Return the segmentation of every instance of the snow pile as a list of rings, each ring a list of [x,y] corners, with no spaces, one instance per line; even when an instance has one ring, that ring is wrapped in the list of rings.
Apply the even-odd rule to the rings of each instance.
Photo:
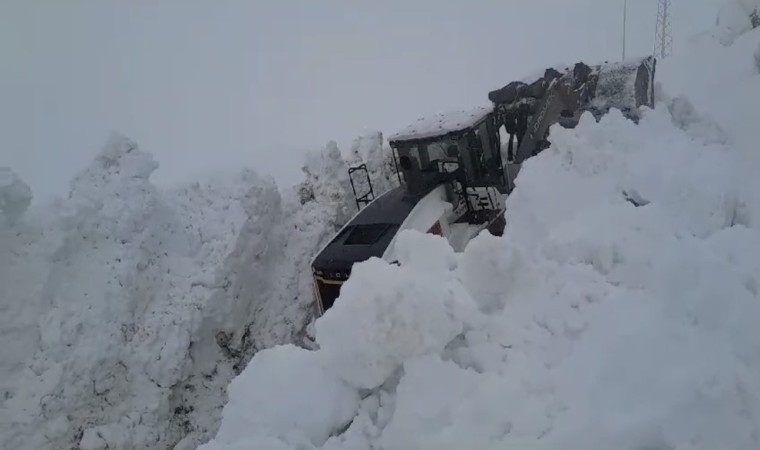
[[[29,186],[14,172],[8,168],[0,167],[0,223],[5,222],[9,225],[15,224],[23,215],[27,211],[32,200],[32,192]]]
[[[311,352],[281,346],[258,354],[234,384],[235,401],[226,405],[219,434],[203,450],[258,448],[287,449],[585,449],[760,449],[760,304],[760,185],[748,159],[749,130],[740,137],[700,116],[686,99],[675,98],[644,112],[637,126],[613,109],[597,124],[587,112],[575,129],[552,128],[552,147],[525,163],[508,203],[509,223],[502,239],[483,233],[461,254],[455,254],[442,238],[406,231],[402,237],[400,267],[375,259],[356,265],[335,306],[316,322],[318,349]],[[757,72],[746,72],[743,64],[725,66],[722,80],[735,78],[737,83],[722,86],[733,98],[748,97],[747,103],[760,101],[760,90],[745,90]],[[726,53],[732,56],[748,37],[742,35]],[[251,411],[264,402],[271,413]],[[742,61],[751,62],[751,52],[744,52]],[[733,114],[740,118],[746,111],[734,108]],[[722,98],[708,107],[719,109]]]
[[[91,165],[73,180],[69,197],[29,210],[27,220],[0,227],[0,336],[5,344],[0,355],[0,447],[19,449],[191,449],[217,431],[228,384],[258,349],[299,340],[313,315],[308,262],[316,250],[342,225],[335,212],[348,202],[349,191],[335,179],[347,169],[340,156],[333,153],[312,172],[315,198],[302,204],[293,191],[282,194],[273,181],[246,170],[233,177],[211,179],[168,190],[158,190],[148,178],[159,165],[125,136],[113,135]],[[2,181],[3,212],[18,215],[30,202],[29,188],[4,170]]]

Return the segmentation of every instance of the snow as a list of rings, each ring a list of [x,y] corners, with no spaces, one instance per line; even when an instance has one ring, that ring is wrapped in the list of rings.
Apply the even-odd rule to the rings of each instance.
[[[410,270],[375,259],[355,267],[351,280],[344,285],[340,297],[351,299],[333,307],[327,315],[316,323],[316,336],[325,365],[335,372],[335,376],[360,389],[373,389],[383,383],[407,358],[433,351],[440,352],[462,329],[462,322],[456,313],[467,305],[460,305],[464,292],[453,283],[439,283],[436,287],[430,284],[450,271],[455,255],[448,245],[430,247],[431,252],[423,255],[398,254],[402,266],[410,265],[420,270]],[[408,239],[407,230],[401,240]]]
[[[19,221],[30,205],[32,200],[32,192],[29,186],[14,172],[10,168],[0,167],[0,223],[5,222],[11,225]]]
[[[317,344],[310,361],[287,346],[269,349],[266,358],[256,355],[245,372],[255,371],[258,379],[292,379],[291,385],[277,385],[276,392],[287,392],[270,400],[300,419],[304,410],[313,410],[316,422],[324,408],[349,405],[350,391],[362,397],[349,415],[327,413],[318,439],[295,441],[284,423],[257,425],[251,421],[232,421],[203,450],[243,448],[322,449],[609,449],[750,449],[760,447],[760,333],[755,322],[760,313],[760,193],[752,152],[758,136],[744,121],[754,117],[760,89],[751,89],[759,76],[752,66],[758,31],[747,31],[727,47],[715,40],[693,42],[693,54],[702,54],[698,64],[685,65],[689,54],[661,62],[665,95],[655,110],[644,110],[638,126],[614,109],[598,123],[587,112],[575,129],[552,128],[552,147],[526,162],[507,203],[508,225],[501,239],[482,232],[462,253],[455,253],[443,238],[409,230],[398,241],[399,266],[375,259],[356,265],[335,306],[316,322]],[[271,356],[277,353],[297,364],[299,373],[318,373],[327,386],[341,386],[334,395],[303,391],[304,376],[293,379],[292,366]],[[224,417],[243,417],[253,406],[228,403]],[[264,389],[259,382],[236,387],[252,396]],[[730,108],[725,98],[746,100]],[[317,437],[312,421],[302,428]],[[689,79],[674,76],[680,72],[696,74]],[[706,63],[721,70],[698,70]],[[676,95],[678,87],[694,102]]]
[[[450,111],[424,117],[420,118],[413,123],[389,137],[390,142],[421,139],[445,135],[449,133],[461,131],[471,127],[477,124],[481,121],[489,114],[493,112],[493,105],[489,106],[482,106],[475,108],[463,110]]]
[[[657,80],[667,94],[671,96],[685,96],[692,105],[702,114],[713,120],[723,131],[717,139],[722,139],[730,142],[744,152],[752,164],[760,164],[760,155],[757,151],[757,128],[756,111],[760,110],[760,97],[752,94],[760,91],[760,74],[754,54],[760,46],[760,28],[755,28],[735,38],[730,46],[724,46],[712,34],[707,33],[697,36],[687,48],[658,65]]]
[[[149,180],[158,163],[126,137],[113,134],[95,160],[72,181],[69,196],[32,206],[23,220],[0,226],[0,255],[0,284],[0,335],[5,343],[0,352],[0,447],[19,449],[192,449],[216,433],[227,398],[226,387],[259,349],[300,341],[314,313],[308,264],[314,253],[352,213],[345,163],[333,143],[307,161],[305,182],[295,190],[279,190],[273,181],[246,170],[232,176],[220,176],[166,190],[157,189]],[[28,186],[3,170],[2,197],[22,206],[29,204]],[[299,198],[297,191],[309,191],[311,198]]]
[[[760,108],[760,30],[746,27],[756,0],[743,0],[723,9],[715,29],[694,39],[689,49],[658,63],[659,104],[635,125],[614,110],[597,123],[587,113],[575,129],[552,128],[552,147],[525,163],[507,205],[509,218],[503,238],[482,233],[458,253],[443,238],[407,229],[394,245],[398,266],[376,258],[357,265],[334,307],[314,323],[309,260],[355,212],[345,161],[335,142],[312,154],[304,166],[304,182],[289,190],[249,170],[159,190],[149,179],[159,164],[126,137],[114,134],[93,162],[73,179],[68,197],[32,204],[32,190],[11,169],[0,168],[0,421],[0,447],[24,450],[91,449],[406,449],[519,448],[542,449],[759,449],[760,443],[760,256],[760,193],[755,112]],[[356,139],[348,160],[365,163],[381,191],[394,183],[381,133],[368,133]],[[414,130],[437,134],[486,112],[440,118]],[[317,331],[313,350],[298,348],[310,327]]]
[[[752,28],[751,18],[744,10],[743,6],[738,2],[728,2],[721,7],[716,23],[717,23],[716,35],[718,36],[720,43],[727,46],[732,44],[736,38],[743,34]]]
[[[319,367],[315,353],[289,344],[275,350],[262,350],[242,375],[234,380],[229,388],[230,404],[246,413],[225,416],[220,432],[232,444],[240,434],[245,436],[253,428],[273,437],[282,437],[294,445],[322,445],[328,438],[330,433],[348,424],[360,402],[359,394],[349,386],[330,375],[325,368]],[[258,371],[257,366],[278,368],[277,372]],[[316,404],[325,405],[317,413],[310,407]]]

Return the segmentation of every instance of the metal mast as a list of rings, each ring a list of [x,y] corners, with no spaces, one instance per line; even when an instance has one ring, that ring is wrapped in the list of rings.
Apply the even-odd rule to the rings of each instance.
[[[627,0],[624,0],[623,9],[623,31],[622,54],[622,60],[625,61],[626,55],[626,36],[627,14]]]
[[[658,7],[657,20],[655,36],[655,46],[654,53],[656,56],[659,52],[659,57],[663,59],[672,53],[672,45],[673,41],[672,34],[672,22],[671,18],[672,10],[671,0],[659,0]]]

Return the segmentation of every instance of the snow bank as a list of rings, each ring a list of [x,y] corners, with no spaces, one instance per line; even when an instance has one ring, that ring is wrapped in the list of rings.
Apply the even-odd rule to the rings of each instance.
[[[683,82],[696,92],[698,82],[736,80],[718,93],[708,90],[694,102],[706,113],[720,112],[718,124],[699,114],[684,97],[667,98],[634,125],[615,109],[598,123],[587,113],[575,129],[552,129],[552,147],[525,163],[508,203],[509,219],[503,238],[479,235],[462,254],[455,254],[439,237],[407,231],[399,245],[403,256],[398,267],[375,259],[356,265],[335,306],[316,322],[318,348],[307,356],[284,346],[255,356],[235,387],[242,398],[266,398],[280,419],[290,410],[296,420],[237,420],[251,411],[251,402],[227,404],[224,415],[229,422],[203,450],[250,448],[305,449],[587,449],[747,449],[760,447],[760,332],[756,324],[760,311],[760,189],[746,145],[759,136],[748,127],[722,127],[721,118],[741,118],[748,110],[724,108],[722,94],[750,103],[760,101],[760,89],[748,89],[756,80],[745,40],[757,39],[753,30],[740,37],[728,48],[707,46],[706,55],[722,55],[717,68]],[[303,390],[313,372],[330,390]],[[264,380],[283,380],[268,397]],[[682,69],[672,59],[662,64],[670,74]],[[322,412],[339,404],[340,414]],[[300,437],[289,425],[302,424]],[[354,405],[350,415],[341,408]],[[305,376],[292,378],[295,369]]]
[[[259,349],[300,340],[313,314],[308,263],[314,252],[342,223],[338,211],[349,205],[344,166],[340,153],[329,147],[328,158],[317,157],[308,183],[316,196],[301,203],[293,191],[282,194],[273,181],[245,170],[233,177],[215,178],[161,191],[148,178],[159,165],[127,138],[113,134],[95,160],[73,180],[69,197],[30,209],[27,220],[0,229],[0,335],[6,344],[0,351],[0,447],[19,449],[192,449],[218,430],[227,384]],[[14,211],[15,217],[30,203],[29,188],[4,170],[0,193],[4,212]]]
[[[27,210],[32,200],[32,192],[29,186],[14,172],[8,168],[0,167],[0,221],[3,221],[10,225],[15,224]]]

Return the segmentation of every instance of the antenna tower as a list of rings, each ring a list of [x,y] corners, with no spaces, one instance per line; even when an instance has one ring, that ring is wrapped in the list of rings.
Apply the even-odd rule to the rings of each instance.
[[[672,45],[673,41],[672,34],[672,19],[671,21],[672,7],[671,0],[659,0],[658,5],[657,20],[655,36],[655,45],[654,54],[662,59],[668,56],[672,53]]]

